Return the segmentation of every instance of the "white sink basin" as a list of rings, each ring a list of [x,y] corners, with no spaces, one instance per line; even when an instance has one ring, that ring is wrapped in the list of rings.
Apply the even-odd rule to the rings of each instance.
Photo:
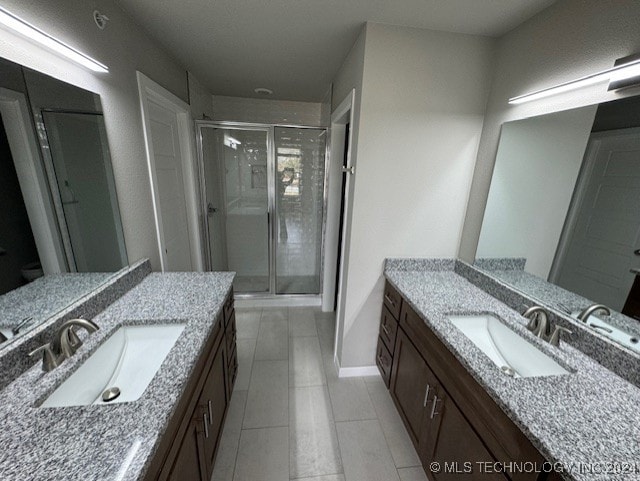
[[[457,328],[479,348],[500,368],[507,374],[516,377],[534,377],[569,374],[569,372],[550,357],[517,333],[512,330],[495,316],[484,315],[457,315],[447,316],[453,325]]]
[[[640,339],[638,336],[634,336],[620,329],[598,317],[593,313],[588,319],[587,325],[606,337],[607,337],[635,351],[640,353]],[[581,311],[575,311],[571,313],[572,317],[576,318]],[[584,322],[579,320],[578,320],[580,322]]]
[[[134,401],[140,398],[185,327],[184,323],[171,325],[129,326],[119,328],[62,384],[45,400],[41,407],[52,407],[75,406],[94,404],[110,404]],[[109,402],[102,401],[103,391],[116,386],[120,391],[120,395]]]

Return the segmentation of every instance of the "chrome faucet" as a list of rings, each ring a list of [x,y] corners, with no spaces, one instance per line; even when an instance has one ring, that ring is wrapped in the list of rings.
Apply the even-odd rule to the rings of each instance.
[[[82,327],[90,334],[100,329],[94,322],[84,319],[69,319],[62,324],[54,336],[54,340],[39,347],[30,353],[29,356],[33,356],[41,352],[43,353],[43,363],[42,367],[43,371],[49,372],[57,367],[66,359],[71,357],[79,348],[83,344],[73,327]]]
[[[577,319],[581,321],[586,323],[591,315],[598,311],[603,311],[608,317],[611,313],[610,310],[607,306],[600,304],[594,304],[589,306],[583,310],[577,315]]]
[[[543,338],[547,335],[548,325],[549,325],[548,318],[548,312],[541,306],[534,305],[526,309],[522,315],[530,321],[526,327],[536,336],[542,338]]]
[[[560,343],[560,337],[562,333],[573,334],[570,330],[561,326],[557,325],[552,328],[549,318],[549,313],[541,306],[534,305],[534,306],[527,308],[525,312],[521,315],[529,320],[527,327],[534,335],[548,342],[552,345],[557,347]]]
[[[560,338],[562,332],[566,333],[570,335],[574,333],[570,330],[562,326],[556,325],[553,331],[549,337],[548,338],[548,342],[552,345],[558,347],[560,343]]]

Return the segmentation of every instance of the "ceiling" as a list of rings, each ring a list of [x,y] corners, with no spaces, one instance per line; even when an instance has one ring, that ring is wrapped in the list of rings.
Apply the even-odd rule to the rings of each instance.
[[[487,36],[500,36],[555,2],[555,0],[162,0],[117,0],[143,28],[170,53],[179,60],[214,94],[256,98],[255,87],[267,87],[275,92],[270,98],[310,101],[320,101],[366,21]]]

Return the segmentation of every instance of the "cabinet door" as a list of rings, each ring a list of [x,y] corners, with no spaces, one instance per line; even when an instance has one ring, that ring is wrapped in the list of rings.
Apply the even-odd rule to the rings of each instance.
[[[197,410],[183,439],[168,478],[171,481],[208,481],[209,477],[203,448],[204,444],[204,428],[203,421],[200,417],[200,410]]]
[[[396,347],[394,353],[391,386],[391,393],[394,400],[404,421],[411,438],[419,452],[422,438],[421,434],[425,429],[424,425],[427,420],[427,406],[434,394],[437,381],[435,377],[420,354],[402,330],[398,330],[398,335],[396,341]]]
[[[429,404],[428,415],[431,421],[428,430],[423,434],[425,438],[424,449],[430,455],[428,460],[423,459],[426,470],[434,481],[459,481],[461,477],[468,476],[468,480],[497,481],[507,481],[506,477],[498,472],[494,472],[494,459],[481,440],[444,389],[440,386]],[[430,462],[437,462],[441,470],[436,473],[429,469]]]
[[[225,375],[226,371],[225,360],[225,346],[223,342],[219,348],[207,377],[200,399],[199,404],[202,408],[203,414],[203,420],[206,424],[204,436],[204,448],[209,474],[212,473],[215,454],[218,442],[219,436],[222,430],[227,401],[226,396],[226,392]]]

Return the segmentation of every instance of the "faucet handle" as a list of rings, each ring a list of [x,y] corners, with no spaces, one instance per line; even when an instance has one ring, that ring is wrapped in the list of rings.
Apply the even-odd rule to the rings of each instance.
[[[83,344],[81,340],[77,334],[73,326],[69,326],[66,332],[68,343],[69,350],[71,351],[71,354],[75,353]]]
[[[62,359],[54,354],[52,347],[50,343],[46,343],[29,353],[29,357],[33,357],[41,352],[43,354],[42,359],[42,371],[49,372],[59,366],[62,361]]]
[[[553,331],[548,340],[549,343],[554,346],[558,347],[560,343],[561,333],[564,332],[569,335],[571,335],[574,333],[572,331],[562,326],[556,325]]]

